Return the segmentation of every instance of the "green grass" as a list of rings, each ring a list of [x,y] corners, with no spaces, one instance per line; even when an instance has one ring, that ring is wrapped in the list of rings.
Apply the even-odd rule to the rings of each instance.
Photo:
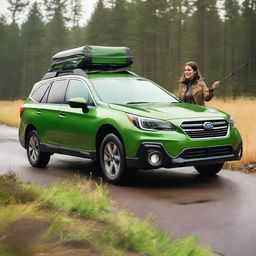
[[[120,211],[119,214],[112,219],[112,224],[109,225],[104,231],[101,238],[104,241],[110,241],[114,247],[124,248],[139,252],[145,254],[155,256],[161,255],[165,256],[180,256],[185,255],[196,256],[215,255],[211,254],[209,248],[205,248],[198,246],[197,239],[191,236],[186,238],[180,239],[175,239],[171,238],[168,234],[155,230],[150,224],[147,220],[143,221],[143,222],[124,211]]]
[[[11,203],[23,203],[30,202],[35,200],[39,197],[40,191],[38,187],[31,185],[28,184],[24,185],[22,183],[18,182],[15,175],[11,173],[10,174],[3,176],[1,176],[0,183],[1,184],[0,189],[0,205],[7,205]]]
[[[95,184],[95,188],[92,190],[92,182],[78,181],[76,183],[72,183],[64,181],[46,190],[44,194],[44,198],[42,200],[42,205],[58,210],[62,211],[66,213],[73,213],[79,216],[92,219],[103,219],[105,215],[109,212],[111,202],[107,195],[107,191],[103,185],[99,185]]]
[[[84,255],[85,251],[88,255],[119,256],[124,255],[128,252],[133,252],[133,255],[174,256],[208,256],[215,255],[210,248],[199,245],[195,237],[189,236],[185,238],[177,239],[171,237],[167,234],[156,230],[151,226],[148,220],[143,221],[122,210],[118,212],[114,206],[114,202],[109,199],[106,187],[101,184],[99,185],[95,184],[91,181],[77,179],[73,182],[62,182],[48,188],[43,188],[28,184],[24,184],[18,181],[14,175],[10,175],[0,176],[0,255],[12,256],[35,255]]]
[[[7,256],[27,256],[29,255],[26,249],[27,248],[22,248],[18,246],[13,245],[15,244],[11,244],[1,243],[0,241],[0,255]]]

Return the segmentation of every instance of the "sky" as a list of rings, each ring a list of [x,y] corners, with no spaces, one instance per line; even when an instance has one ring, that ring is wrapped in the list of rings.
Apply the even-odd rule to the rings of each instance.
[[[80,26],[81,25],[83,25],[87,23],[94,9],[95,5],[97,2],[97,0],[82,0],[83,8],[83,15],[81,18]],[[7,0],[0,0],[0,15],[4,14],[5,16],[9,16],[7,21],[9,22],[11,21],[8,9],[7,10],[8,4]],[[17,22],[20,24],[24,22],[27,16],[27,10],[26,12],[19,15],[18,18]],[[30,5],[36,0],[29,0],[29,5]],[[37,0],[37,2],[41,2],[43,1]],[[28,9],[27,7],[26,9]]]

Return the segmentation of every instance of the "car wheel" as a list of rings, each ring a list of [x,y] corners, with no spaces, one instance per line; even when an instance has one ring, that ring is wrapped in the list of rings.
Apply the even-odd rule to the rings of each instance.
[[[202,175],[208,175],[206,176],[213,175],[214,175],[218,173],[222,168],[224,163],[220,163],[218,164],[201,165],[198,165],[194,166],[197,171]]]
[[[108,181],[113,184],[122,184],[125,182],[128,175],[128,171],[125,168],[125,158],[124,147],[120,139],[114,134],[109,134],[105,136],[105,137],[102,141],[100,148],[100,163],[102,172],[106,179]]]
[[[50,153],[42,152],[40,149],[40,142],[38,134],[36,130],[32,130],[28,135],[26,142],[27,156],[30,163],[33,167],[38,167],[42,168],[46,166],[48,163],[50,159]]]

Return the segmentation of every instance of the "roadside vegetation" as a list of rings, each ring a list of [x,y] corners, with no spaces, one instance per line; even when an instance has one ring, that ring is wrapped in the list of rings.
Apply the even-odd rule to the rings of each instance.
[[[256,146],[255,134],[256,124],[256,117],[255,113],[256,105],[256,98],[239,98],[235,99],[231,98],[224,99],[214,98],[213,100],[207,103],[207,106],[213,107],[228,113],[234,118],[236,127],[237,127],[242,137],[244,150],[242,159],[238,162],[229,162],[225,164],[225,168],[236,170],[240,170],[244,172],[253,174],[256,173],[256,156],[255,152]]]
[[[18,127],[19,125],[20,120],[19,111],[20,107],[23,105],[24,101],[22,100],[16,100],[14,101],[0,101],[0,124],[5,124],[11,126]]]
[[[244,145],[244,153],[243,157],[241,161],[244,162],[256,161],[255,149],[256,147],[256,140],[253,138],[255,137],[256,119],[255,113],[256,107],[256,99],[240,98],[235,100],[231,99],[222,100],[220,99],[214,99],[206,105],[224,111],[230,114],[234,118],[236,126],[241,134],[243,141]]]
[[[0,255],[11,256],[65,255],[79,256],[86,255],[119,256],[123,255],[134,256],[140,255],[165,256],[212,256],[216,255],[207,247],[200,246],[195,237],[191,236],[179,239],[175,239],[164,233],[154,230],[147,220],[141,221],[130,214],[116,208],[114,203],[110,200],[105,186],[96,184],[89,180],[87,181],[80,178],[76,177],[73,182],[62,182],[47,188],[40,187],[29,184],[23,184],[12,173],[4,176],[0,176]]]

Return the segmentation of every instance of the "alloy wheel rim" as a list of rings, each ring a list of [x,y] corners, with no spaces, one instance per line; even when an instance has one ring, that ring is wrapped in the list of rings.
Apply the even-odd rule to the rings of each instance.
[[[112,142],[109,142],[105,145],[103,154],[104,164],[107,176],[111,177],[112,178],[116,178],[118,175],[120,171],[120,152],[116,144]]]
[[[29,140],[29,147],[28,151],[30,159],[34,162],[36,162],[38,160],[39,154],[39,143],[37,137],[34,135],[32,135]]]

